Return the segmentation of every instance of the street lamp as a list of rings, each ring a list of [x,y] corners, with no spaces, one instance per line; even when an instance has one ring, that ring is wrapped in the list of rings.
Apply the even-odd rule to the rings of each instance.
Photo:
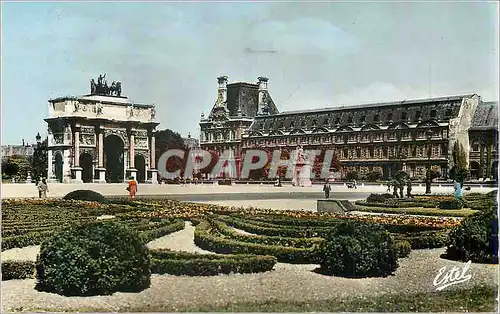
[[[36,141],[39,146],[41,142],[41,137],[39,133],[39,131],[36,136]]]
[[[426,189],[425,194],[431,194],[431,180],[432,182],[431,174],[431,170],[430,165],[431,167],[431,160],[430,162],[431,156],[431,143],[433,132],[430,128],[426,132],[426,136],[428,144],[426,145],[428,146],[427,153],[428,160],[427,161],[426,180]]]

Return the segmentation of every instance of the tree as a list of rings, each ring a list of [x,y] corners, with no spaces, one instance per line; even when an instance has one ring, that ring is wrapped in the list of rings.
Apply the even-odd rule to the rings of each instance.
[[[158,161],[162,154],[171,149],[182,149],[185,153],[184,158],[180,158],[176,156],[174,156],[168,159],[166,166],[167,171],[172,172],[181,169],[181,176],[184,175],[183,173],[187,159],[187,153],[186,155],[187,148],[184,143],[184,141],[180,134],[169,129],[167,129],[156,132],[155,139],[155,150],[156,164],[158,164]]]
[[[8,160],[2,163],[2,175],[4,175],[8,178],[11,178],[16,175],[19,171],[19,166],[15,163],[14,163],[9,160]]]
[[[39,142],[35,148],[31,161],[32,177],[36,180],[42,177],[46,177],[48,169],[47,170],[48,164],[48,153],[47,155],[48,147],[48,142],[46,138],[43,142]]]
[[[14,155],[9,158],[9,162],[17,165],[18,169],[17,173],[13,176],[15,176],[17,180],[24,180],[26,179],[28,174],[31,170],[31,163],[29,157],[22,155]]]
[[[458,142],[455,142],[452,155],[453,157],[454,166],[450,170],[450,178],[458,182],[462,185],[469,175],[469,171],[467,165],[467,158],[465,150],[462,144]]]

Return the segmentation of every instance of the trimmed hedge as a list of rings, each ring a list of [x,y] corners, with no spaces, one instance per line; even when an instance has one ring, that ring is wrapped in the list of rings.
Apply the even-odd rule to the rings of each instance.
[[[220,221],[211,221],[213,227],[220,233],[225,236],[238,241],[254,243],[259,244],[270,245],[274,245],[287,247],[306,248],[310,248],[315,245],[319,245],[324,240],[321,238],[301,238],[287,237],[273,236],[251,235],[247,235],[239,233],[231,228],[225,223]]]
[[[392,274],[397,268],[398,249],[390,233],[385,230],[382,226],[361,222],[347,221],[336,226],[326,238],[319,248],[317,253],[322,273],[329,275],[333,275],[347,277],[373,277],[386,276]]]
[[[33,232],[23,235],[14,236],[2,238],[2,246],[1,250],[4,251],[13,248],[20,248],[32,245],[37,245],[41,243],[48,238],[56,233],[52,230],[37,232]]]
[[[146,243],[163,236],[174,232],[183,230],[185,227],[185,222],[182,220],[177,220],[168,225],[156,229],[144,231],[139,234],[143,243]]]
[[[448,242],[448,234],[449,230],[442,230],[440,231],[431,231],[415,233],[403,234],[394,234],[395,239],[400,240],[405,240],[409,242],[411,246],[411,249],[423,249],[438,248],[445,247]]]
[[[231,226],[240,229],[244,230],[251,233],[268,236],[292,237],[299,238],[305,238],[320,237],[327,231],[332,228],[325,229],[319,228],[296,228],[285,226],[266,227],[261,225],[267,223],[259,222],[253,222],[255,221],[247,222],[240,218],[225,216],[218,216],[217,219],[225,222]]]
[[[441,201],[438,206],[440,210],[441,209],[461,209],[464,207],[464,203],[462,200],[456,199],[452,199],[454,200],[449,200]]]
[[[452,259],[460,260],[465,262],[471,260],[475,262],[493,263],[498,264],[498,218],[496,214],[496,209],[491,208],[485,211],[475,214],[464,219],[460,225],[452,230],[449,235],[449,241],[447,249],[447,256]]]
[[[404,258],[409,256],[411,252],[411,245],[408,241],[402,240],[404,241],[396,241],[395,244],[397,252],[397,256],[400,258]]]
[[[149,287],[150,283],[150,258],[148,250],[137,233],[116,223],[103,221],[79,225],[63,230],[47,241],[42,243],[40,253],[37,258],[36,267],[36,289],[40,291],[51,292],[67,296],[108,295],[118,291],[125,292],[137,292]]]
[[[2,262],[1,266],[2,270],[2,281],[17,279],[26,279],[35,277],[35,262],[31,261],[19,260],[8,260]]]
[[[101,194],[95,191],[89,190],[76,190],[67,194],[62,198],[65,200],[76,200],[89,201],[93,201],[97,202],[104,203],[106,202],[106,198]]]
[[[387,194],[370,194],[367,199],[366,201],[369,203],[383,203],[390,199],[394,198],[394,195],[386,193]]]
[[[224,254],[244,254],[267,255],[275,256],[280,262],[284,262],[300,264],[306,264],[315,263],[316,260],[315,249],[305,249],[279,246],[256,244],[237,241],[222,237],[208,221],[201,221],[196,227],[194,237],[195,244],[200,248],[214,252]]]
[[[151,269],[152,273],[161,274],[167,273],[173,275],[202,276],[211,276],[220,274],[243,273],[255,273],[271,271],[278,260],[273,256],[243,255],[232,255],[198,254],[179,252],[175,252],[167,250],[151,250],[152,260]]]

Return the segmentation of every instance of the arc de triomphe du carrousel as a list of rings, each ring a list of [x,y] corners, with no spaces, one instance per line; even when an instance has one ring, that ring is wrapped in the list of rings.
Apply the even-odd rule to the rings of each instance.
[[[158,124],[155,119],[156,111],[155,105],[138,104],[121,95],[121,82],[113,82],[109,87],[104,75],[100,75],[97,81],[91,80],[91,94],[77,97],[61,97],[49,100],[49,117],[45,119],[48,125],[48,182],[97,182],[101,183],[110,182],[124,182],[128,177],[133,176],[140,182],[157,183],[157,172],[155,162],[155,131]]]

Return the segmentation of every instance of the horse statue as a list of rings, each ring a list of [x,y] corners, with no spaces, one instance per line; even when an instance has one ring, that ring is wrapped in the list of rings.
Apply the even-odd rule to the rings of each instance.
[[[121,82],[113,82],[113,83],[110,89],[111,95],[117,96],[121,96]]]

